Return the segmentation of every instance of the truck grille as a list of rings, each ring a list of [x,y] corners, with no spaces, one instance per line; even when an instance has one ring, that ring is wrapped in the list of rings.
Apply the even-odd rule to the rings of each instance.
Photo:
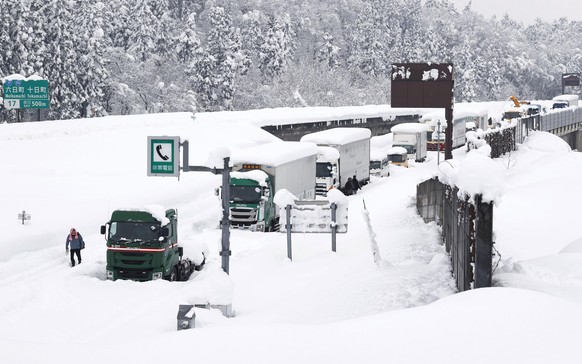
[[[253,208],[240,207],[230,208],[231,224],[236,227],[237,226],[243,227],[252,225],[257,223],[257,210]]]
[[[152,253],[128,252],[116,252],[114,258],[115,266],[120,267],[124,267],[131,266],[135,268],[141,267],[145,268],[151,266],[153,259]]]
[[[316,195],[327,196],[327,187],[325,183],[317,183],[316,186]]]
[[[121,279],[138,280],[150,280],[151,270],[139,270],[127,269],[117,270],[117,278]]]

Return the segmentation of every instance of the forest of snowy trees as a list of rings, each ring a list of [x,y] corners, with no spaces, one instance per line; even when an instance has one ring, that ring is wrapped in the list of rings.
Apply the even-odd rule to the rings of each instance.
[[[456,10],[447,0],[110,0],[95,1],[74,0],[0,0],[0,78],[14,74],[28,77],[35,74],[50,81],[50,119],[63,119],[107,115],[183,111],[243,110],[269,107],[338,106],[390,103],[390,63],[411,62],[454,63],[456,101],[502,100],[513,94],[522,99],[548,99],[561,92],[561,74],[582,70],[582,23],[563,19],[550,23],[539,20],[527,27],[513,20],[510,14],[502,18],[485,19],[468,8]]]

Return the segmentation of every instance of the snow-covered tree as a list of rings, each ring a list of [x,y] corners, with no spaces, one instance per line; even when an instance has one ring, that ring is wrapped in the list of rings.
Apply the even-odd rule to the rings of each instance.
[[[201,42],[199,37],[196,31],[196,14],[192,12],[188,17],[183,30],[178,37],[176,41],[176,56],[178,61],[185,64],[189,64],[193,61],[196,56],[197,52],[200,52]]]
[[[334,69],[340,66],[340,54],[339,56],[340,48],[335,45],[334,39],[332,35],[328,32],[324,32],[322,36],[322,40],[317,49],[316,59],[320,62],[326,64],[330,69]]]
[[[73,4],[66,0],[53,0],[44,8],[46,12],[46,19],[44,24],[46,37],[47,52],[45,60],[45,77],[49,80],[51,105],[49,113],[52,118],[65,119],[79,117],[80,103],[83,97],[83,92],[77,78],[79,62],[76,47],[78,40],[73,27]]]
[[[156,47],[155,36],[156,38],[156,32],[159,28],[159,22],[152,12],[150,8],[147,0],[137,0],[132,12],[132,17],[133,19],[129,26],[130,33],[129,42],[129,52],[135,56],[136,56],[139,61],[145,62],[155,53]]]
[[[265,82],[270,82],[282,75],[286,71],[288,64],[292,58],[294,47],[293,40],[294,34],[289,15],[287,14],[283,17],[275,15],[270,16],[264,38],[264,41],[260,48],[259,62],[259,66],[262,75]]]
[[[105,90],[108,86],[109,73],[105,66],[105,54],[107,43],[104,33],[104,23],[103,14],[106,6],[101,2],[96,2],[83,7],[78,7],[77,19],[79,22],[77,34],[79,38],[79,72],[77,76],[82,89],[82,94],[83,98],[80,111],[82,117],[102,116],[106,114],[104,104]]]

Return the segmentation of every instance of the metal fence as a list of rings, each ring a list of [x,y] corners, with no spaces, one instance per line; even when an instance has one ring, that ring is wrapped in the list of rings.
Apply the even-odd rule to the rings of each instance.
[[[445,247],[451,259],[452,267],[458,291],[464,291],[474,288],[487,287],[491,286],[493,252],[492,227],[493,202],[483,202],[480,195],[472,196],[461,193],[458,188],[443,184],[436,178],[432,178],[417,185],[417,208],[419,213],[427,223],[433,221],[442,227],[442,236]]]
[[[531,131],[539,130],[548,132],[560,136],[575,132],[579,129],[582,122],[582,108],[570,108],[562,111],[556,111],[540,115],[535,115],[518,119],[511,127],[490,130],[485,135],[485,140],[491,147],[491,158],[497,158],[517,149],[517,144],[522,144]]]

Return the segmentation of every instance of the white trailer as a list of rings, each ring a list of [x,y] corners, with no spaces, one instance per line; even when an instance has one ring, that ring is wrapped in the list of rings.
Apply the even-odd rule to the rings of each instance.
[[[578,107],[579,97],[578,95],[572,94],[562,94],[564,95],[560,95],[553,98],[553,101],[560,101],[567,102],[569,107],[573,106]]]
[[[371,131],[366,128],[335,128],[305,135],[301,139],[302,142],[309,142],[314,143],[321,147],[333,148],[338,152],[335,154],[329,149],[323,148],[319,148],[317,164],[317,194],[325,196],[331,188],[343,188],[349,178],[355,175],[360,185],[364,185],[368,183],[370,179],[370,172],[369,168],[370,160],[370,145]]]
[[[279,210],[273,200],[276,193],[282,189],[286,189],[298,199],[315,199],[316,165],[317,147],[314,143],[292,142],[285,142],[281,141],[264,144],[233,152],[231,158],[233,169],[230,186],[230,209],[231,223],[233,227],[246,228],[263,231],[272,231],[278,229]]]
[[[393,134],[393,147],[404,147],[407,151],[408,159],[413,159],[417,162],[421,162],[425,161],[427,154],[427,128],[426,124],[420,123],[404,123],[393,126],[390,130]]]

